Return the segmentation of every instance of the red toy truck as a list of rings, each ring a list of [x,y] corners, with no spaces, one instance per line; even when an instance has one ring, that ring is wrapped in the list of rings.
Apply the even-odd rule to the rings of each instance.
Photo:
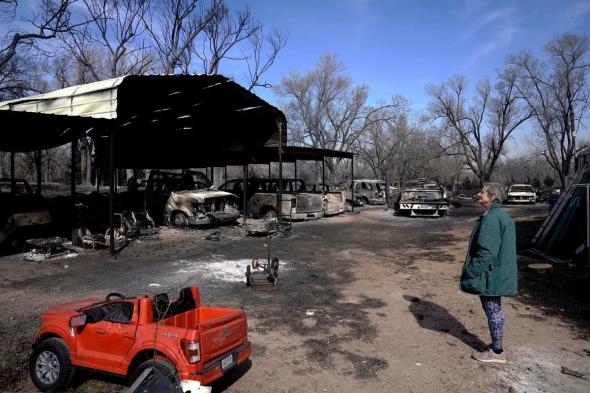
[[[30,364],[30,374],[35,387],[44,392],[53,392],[64,388],[70,383],[75,368],[83,368],[127,377],[130,384],[148,368],[154,367],[173,381],[194,380],[206,385],[221,377],[229,370],[245,362],[252,352],[247,334],[247,319],[243,310],[208,307],[200,305],[198,288],[194,286],[181,289],[179,298],[173,302],[169,301],[167,294],[129,298],[117,293],[111,293],[102,301],[96,298],[90,298],[50,308],[42,314],[42,324],[35,336]]]

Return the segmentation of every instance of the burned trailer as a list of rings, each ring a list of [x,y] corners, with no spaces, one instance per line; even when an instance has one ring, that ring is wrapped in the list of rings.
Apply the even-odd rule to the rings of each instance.
[[[422,180],[410,181],[403,187],[396,205],[399,215],[430,217],[443,217],[448,213],[449,207],[449,203],[444,190],[437,182],[431,181]]]

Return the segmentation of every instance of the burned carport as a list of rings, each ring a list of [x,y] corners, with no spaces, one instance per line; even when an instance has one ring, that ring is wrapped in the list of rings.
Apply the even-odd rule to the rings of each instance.
[[[301,159],[324,160],[324,156],[339,156],[352,159],[352,154],[287,146],[287,127],[285,115],[279,110],[227,78],[219,75],[155,75],[151,76],[127,76],[59,90],[45,94],[0,103],[0,107],[7,116],[17,116],[27,120],[16,123],[29,125],[26,129],[6,134],[0,147],[4,151],[32,151],[69,143],[85,136],[92,137],[96,146],[96,166],[109,169],[109,194],[110,248],[114,250],[114,232],[115,170],[120,169],[182,169],[234,165],[243,165],[245,178],[248,163],[279,162],[279,188],[276,201],[282,200],[282,162]],[[50,118],[55,119],[57,131],[45,132],[45,126]],[[72,175],[72,196],[75,191],[75,182]]]

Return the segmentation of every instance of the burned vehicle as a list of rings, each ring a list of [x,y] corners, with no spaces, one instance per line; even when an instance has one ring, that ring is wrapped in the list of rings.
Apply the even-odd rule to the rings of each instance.
[[[324,214],[324,203],[322,195],[305,192],[306,188],[305,184],[302,180],[288,179],[283,179],[283,192],[280,213],[285,219],[297,220],[316,219],[321,218]],[[245,213],[254,218],[272,218],[276,217],[279,211],[277,208],[277,196],[279,189],[279,179],[248,179],[246,190],[247,212]],[[234,193],[238,198],[240,207],[243,206],[244,191],[243,187],[244,183],[243,179],[234,179],[223,184],[218,188],[221,190]]]
[[[324,216],[331,216],[343,213],[346,209],[347,205],[345,192],[336,190],[328,185],[321,184],[313,185],[307,185],[307,191],[313,193],[320,194],[323,196],[324,206]]]
[[[403,187],[396,205],[399,215],[418,216],[443,217],[448,213],[449,206],[449,202],[446,197],[446,193],[441,185],[436,182],[422,179],[415,181],[410,181]]]
[[[157,223],[165,225],[173,225],[179,227],[206,225],[233,222],[239,218],[240,214],[236,196],[228,192],[207,189],[207,183],[195,180],[192,172],[177,173],[161,171],[152,171],[145,185],[144,193],[146,210],[150,213]]]
[[[26,180],[19,179],[15,179],[15,193],[12,194],[11,180],[4,178],[0,180],[0,252],[5,253],[22,251],[27,239],[37,237],[43,237],[48,236],[52,229],[52,222],[50,213],[45,200],[40,196],[34,194],[30,186]]]
[[[532,185],[524,184],[512,184],[508,190],[507,195],[507,203],[514,204],[518,203],[535,204],[537,200],[537,195],[535,190]]]
[[[354,180],[353,185],[349,182],[341,183],[339,187],[345,190],[346,199],[349,203],[353,203],[357,206],[361,206],[370,204],[373,205],[381,205],[386,204],[386,183],[380,180],[362,179]],[[354,186],[354,197],[352,190]]]

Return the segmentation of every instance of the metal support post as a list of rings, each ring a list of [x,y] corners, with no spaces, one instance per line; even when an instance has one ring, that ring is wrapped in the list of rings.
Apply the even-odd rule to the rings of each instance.
[[[75,236],[74,227],[76,220],[76,208],[75,210],[76,200],[75,194],[76,188],[76,144],[76,139],[73,139],[71,143],[71,160],[70,164],[71,168],[70,177],[70,183],[71,205],[71,213],[72,223],[71,240],[74,245],[75,242]]]
[[[109,224],[110,232],[109,245],[112,258],[115,257],[114,234],[114,215],[115,193],[115,167],[114,163],[115,145],[115,140],[114,142],[115,134],[111,129],[109,137]]]
[[[323,157],[322,162],[322,189],[325,193],[326,190],[325,175],[325,157]]]
[[[246,219],[247,213],[247,191],[248,171],[248,164],[244,164],[243,167],[243,222],[244,226],[246,223],[247,217]]]
[[[73,205],[74,203],[75,194],[76,180],[75,176],[76,174],[76,148],[75,146],[76,140],[72,140],[71,145],[71,159],[70,188],[72,200]]]
[[[10,153],[10,173],[11,191],[11,195],[15,197],[16,191],[15,170],[15,154],[12,150]]]
[[[280,120],[277,123],[279,135],[278,151],[279,165],[279,183],[277,199],[277,212],[278,220],[279,224],[282,224],[282,203],[283,185],[282,166],[283,162],[282,155],[282,138],[283,124]]]
[[[351,202],[352,209],[352,213],[354,213],[354,203],[355,205],[354,190],[355,186],[354,181],[354,158],[351,158],[351,194],[352,204]]]
[[[42,151],[37,149],[35,159],[36,163],[37,181],[37,188],[36,193],[37,195],[41,195],[42,171],[41,165],[41,161],[42,155],[41,157]]]

